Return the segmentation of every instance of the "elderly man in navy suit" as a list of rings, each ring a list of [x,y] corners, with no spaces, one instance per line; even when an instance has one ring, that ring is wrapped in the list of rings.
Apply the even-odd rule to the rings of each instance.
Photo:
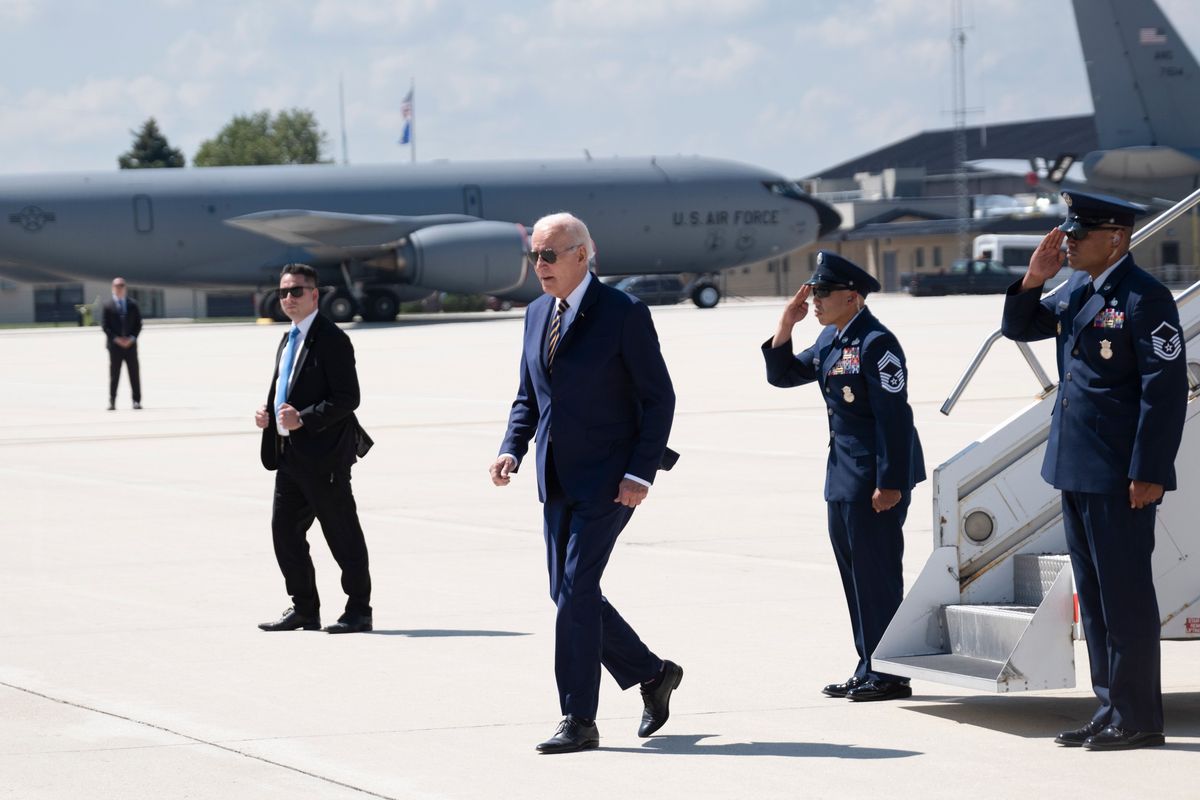
[[[511,409],[506,436],[489,473],[495,486],[506,486],[535,438],[538,492],[542,502],[551,596],[556,605],[555,671],[563,720],[552,737],[536,746],[540,753],[564,753],[598,747],[599,736],[595,721],[602,664],[624,690],[640,683],[644,709],[638,736],[650,736],[668,720],[670,694],[681,683],[683,669],[653,654],[601,592],[601,578],[616,541],[637,506],[645,500],[660,466],[668,468],[671,454],[666,447],[676,399],[648,308],[635,298],[601,283],[587,269],[594,246],[584,223],[568,213],[546,216],[534,225],[529,255],[545,294],[527,307],[519,388]]]
[[[1160,617],[1152,573],[1156,507],[1166,491],[1176,489],[1174,462],[1182,433],[1187,401],[1186,362],[1177,308],[1170,291],[1136,265],[1128,251],[1134,221],[1143,209],[1115,198],[1063,191],[1069,211],[1066,221],[1043,238],[1023,278],[1007,290],[1002,325],[1004,336],[1021,342],[1056,337],[1059,385],[1042,472],[1043,479],[1062,491],[1063,516],[1090,663],[1093,688],[1101,704],[1087,725],[1057,735],[1058,744],[1098,751],[1164,745],[1160,666]],[[1057,293],[1042,299],[1041,286],[1059,270],[1063,242],[1074,274]]]
[[[830,436],[825,491],[829,531],[850,614],[853,635],[859,659],[854,674],[848,680],[823,687],[824,695],[860,702],[905,699],[913,694],[906,678],[873,670],[870,657],[903,599],[903,527],[913,487],[925,478],[922,450],[907,397],[907,371],[904,353],[894,335],[865,306],[866,295],[881,288],[877,280],[852,262],[826,250],[818,252],[815,273],[786,306],[773,338],[762,344],[769,384],[787,388],[817,381],[827,406]],[[817,321],[824,326],[813,345],[793,356],[792,329],[807,316],[810,295],[814,298]]]

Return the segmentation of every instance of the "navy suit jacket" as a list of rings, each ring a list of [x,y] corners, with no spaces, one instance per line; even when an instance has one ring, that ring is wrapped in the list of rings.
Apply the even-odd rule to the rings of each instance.
[[[615,499],[623,476],[627,473],[652,483],[663,459],[673,418],[675,396],[648,308],[636,298],[604,284],[593,276],[572,322],[557,347],[552,374],[546,365],[546,334],[558,300],[545,294],[527,306],[518,391],[511,409],[506,436],[499,451],[522,461],[531,439],[535,440],[539,499],[546,501],[546,454],[551,441],[557,476],[566,495],[579,500]]]
[[[1092,277],[1078,270],[1058,293],[1043,299],[1039,288],[1021,292],[1019,280],[1007,290],[1001,330],[1006,337],[1022,342],[1056,337],[1059,385],[1042,472],[1043,479],[1060,490],[1102,494],[1125,494],[1132,479],[1163,485],[1168,491],[1176,488],[1174,465],[1185,419],[1188,390],[1183,338],[1176,305],[1169,290],[1136,265],[1128,253],[1101,287],[1085,304],[1083,299]]]
[[[925,479],[922,449],[907,399],[907,372],[905,356],[894,335],[864,308],[839,337],[834,326],[825,326],[812,346],[793,357],[790,341],[772,349],[770,339],[762,345],[769,384],[786,388],[818,381],[827,407],[830,431],[825,500],[847,502],[870,500],[876,488],[906,491]]]

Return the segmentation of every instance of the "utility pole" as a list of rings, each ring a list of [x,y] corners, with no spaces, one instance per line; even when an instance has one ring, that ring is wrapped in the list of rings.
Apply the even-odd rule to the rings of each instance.
[[[957,198],[957,241],[960,258],[970,258],[970,246],[968,238],[970,216],[971,212],[967,168],[966,118],[968,113],[979,109],[968,109],[966,105],[965,64],[966,28],[963,17],[963,0],[951,0],[952,21],[951,40],[952,49],[953,111],[954,128],[953,137],[953,150],[955,174],[955,190]]]

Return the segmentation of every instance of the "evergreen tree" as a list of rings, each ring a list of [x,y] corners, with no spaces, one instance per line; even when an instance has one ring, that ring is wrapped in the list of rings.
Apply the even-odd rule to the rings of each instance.
[[[156,120],[152,117],[145,121],[139,132],[130,131],[134,139],[131,149],[117,158],[121,169],[163,168],[184,167],[187,160],[181,150],[170,147],[168,141],[159,129]]]

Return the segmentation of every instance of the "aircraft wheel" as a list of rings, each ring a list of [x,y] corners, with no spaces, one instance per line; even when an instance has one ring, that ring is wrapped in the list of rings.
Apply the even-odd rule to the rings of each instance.
[[[356,309],[356,304],[352,296],[348,293],[339,289],[329,293],[320,300],[320,311],[335,322],[348,322],[353,319]]]
[[[386,290],[375,290],[367,293],[364,303],[365,307],[363,315],[365,321],[376,322],[393,321],[398,313],[399,301],[396,295]]]
[[[703,309],[707,309],[715,307],[719,303],[721,296],[720,291],[714,284],[700,284],[693,289],[691,299],[696,306]]]
[[[287,322],[289,319],[284,312],[276,291],[272,289],[262,294],[259,299],[258,308],[258,315],[263,318],[268,318],[276,322]]]

